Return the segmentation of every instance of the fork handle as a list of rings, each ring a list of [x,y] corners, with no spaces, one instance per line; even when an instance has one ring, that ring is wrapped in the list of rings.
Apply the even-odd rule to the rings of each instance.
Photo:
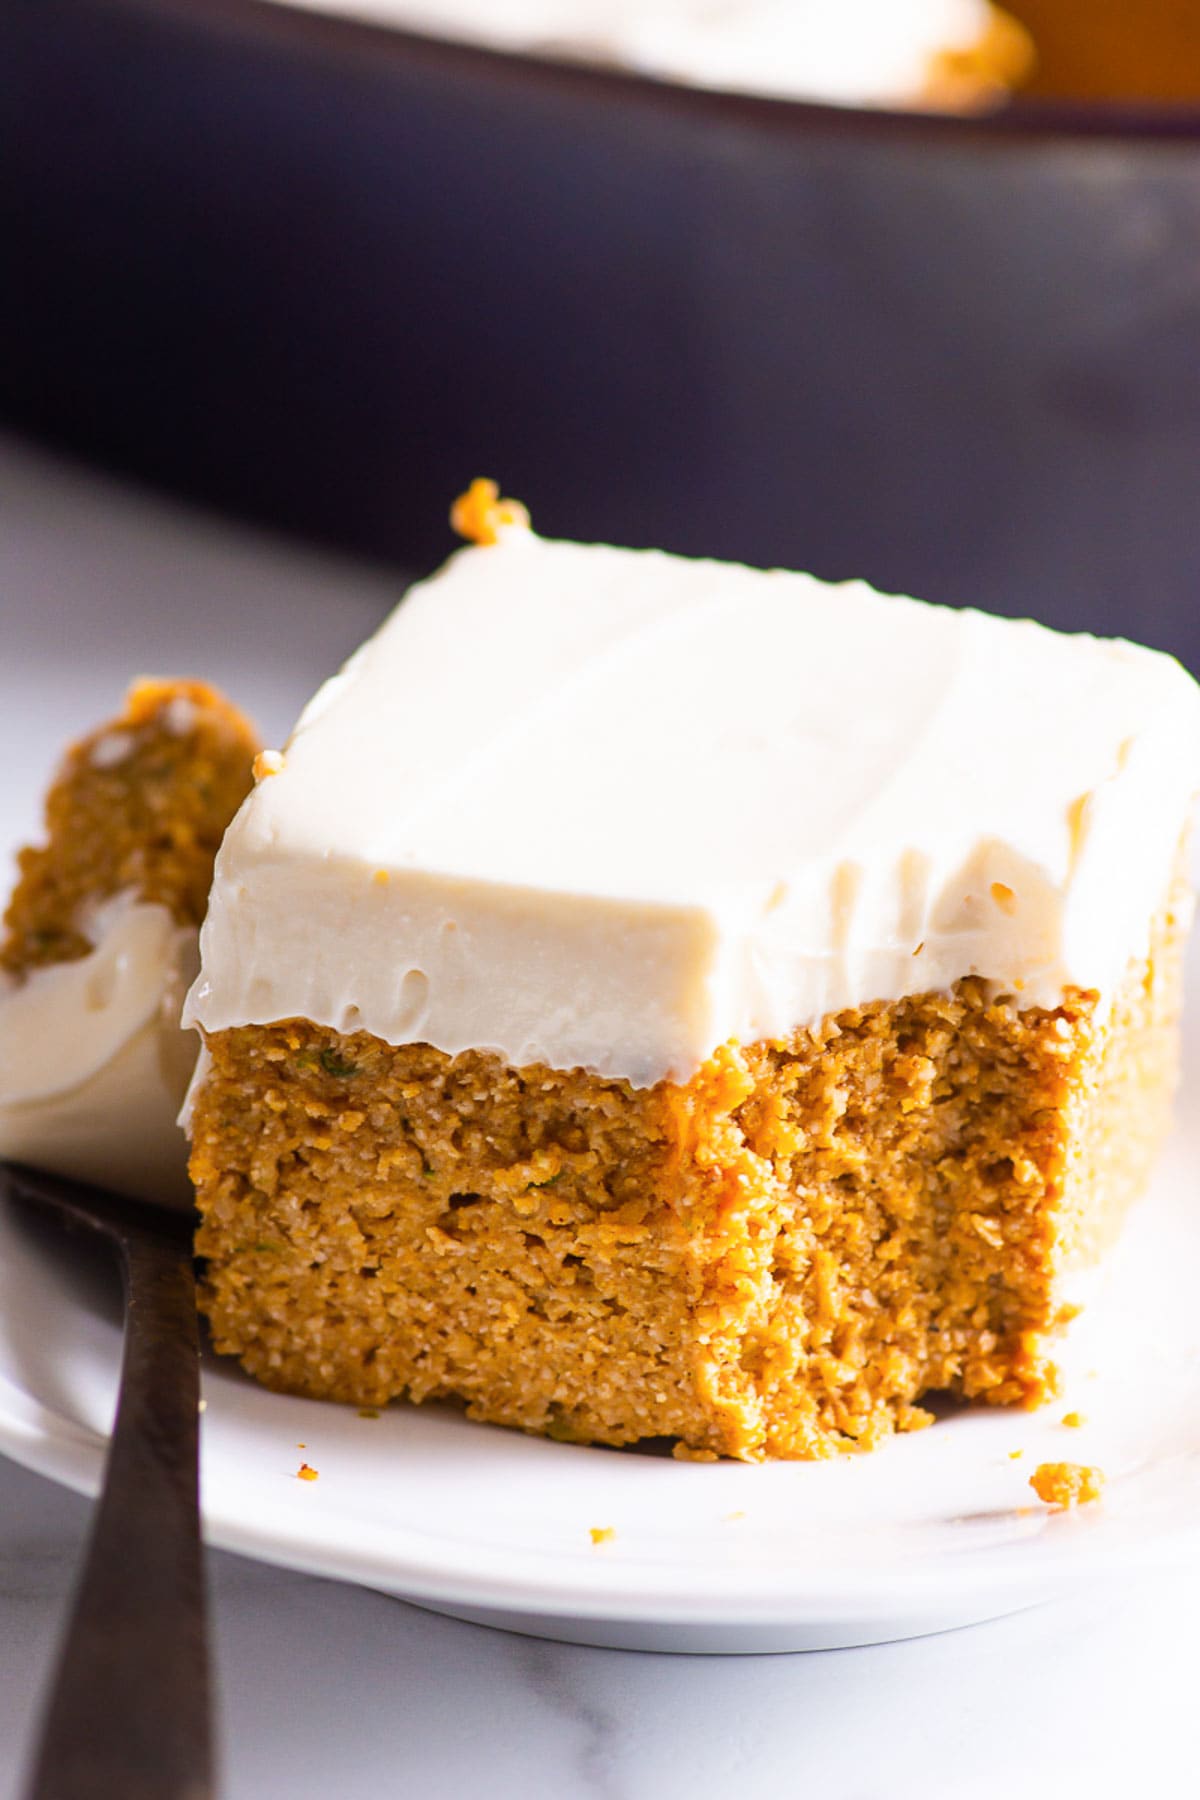
[[[125,1281],[125,1332],[120,1397],[101,1495],[47,1711],[29,1793],[30,1800],[204,1800],[214,1792],[204,1579],[198,1505],[199,1357],[194,1275],[188,1250],[149,1231],[120,1235]]]

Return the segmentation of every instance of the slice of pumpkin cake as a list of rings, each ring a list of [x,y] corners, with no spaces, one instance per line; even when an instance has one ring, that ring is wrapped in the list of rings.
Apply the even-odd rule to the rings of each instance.
[[[1200,772],[1200,695],[1188,675],[1162,654],[783,573],[542,539],[479,483],[456,514],[475,542],[422,584],[314,700],[238,815],[221,849],[189,1012],[208,1046],[193,1091],[193,1159],[213,1339],[271,1387],[362,1404],[456,1396],[474,1417],[588,1442],[673,1437],[689,1455],[820,1457],[923,1422],[927,1390],[1030,1405],[1049,1395],[1069,1271],[1105,1246],[1147,1174],[1168,1120],[1188,897],[1180,850]]]
[[[162,1203],[190,1204],[185,1141],[176,1117],[197,1054],[194,1034],[180,1029],[180,1004],[197,967],[197,938],[222,833],[249,789],[257,741],[248,721],[213,689],[201,682],[144,680],[132,686],[120,715],[68,749],[46,801],[46,841],[19,853],[19,878],[0,933],[0,1154]]]

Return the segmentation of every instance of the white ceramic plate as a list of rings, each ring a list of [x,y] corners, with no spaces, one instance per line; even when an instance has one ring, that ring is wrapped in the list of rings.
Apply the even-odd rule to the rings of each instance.
[[[447,1410],[395,1408],[381,1417],[269,1395],[215,1360],[206,1367],[203,1484],[209,1541],[266,1560],[371,1585],[449,1612],[563,1639],[642,1648],[723,1651],[830,1647],[915,1634],[1017,1610],[1109,1569],[1175,1549],[1200,1515],[1200,1034],[1189,1042],[1179,1125],[1157,1179],[1068,1342],[1064,1399],[1040,1415],[962,1410],[871,1455],[816,1465],[706,1465],[558,1444],[469,1423]],[[148,523],[116,496],[83,494],[70,532],[39,535],[42,504],[17,486],[16,524],[0,547],[0,576],[18,605],[7,615],[0,675],[0,765],[21,774],[0,788],[0,849],[28,831],[53,747],[111,707],[126,676],[140,666],[214,673],[276,733],[304,695],[381,609],[383,589],[344,572],[189,529],[173,515]],[[83,1492],[99,1486],[121,1342],[116,1279],[98,1248],[0,1209],[0,1450]],[[1110,1477],[1104,1504],[1058,1515],[1038,1504],[1026,1482],[1040,1459],[1098,1462]],[[99,569],[112,602],[88,612]],[[159,596],[192,588],[168,617]],[[1078,1431],[1060,1424],[1068,1407],[1088,1416]],[[301,1460],[320,1471],[316,1483],[295,1479]],[[1193,981],[1193,1018],[1200,1017],[1200,981]],[[616,1534],[594,1546],[592,1527]]]

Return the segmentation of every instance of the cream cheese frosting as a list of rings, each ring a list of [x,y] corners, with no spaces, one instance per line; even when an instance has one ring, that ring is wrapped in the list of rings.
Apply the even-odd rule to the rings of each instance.
[[[1056,1005],[1068,985],[1108,993],[1146,943],[1200,779],[1200,690],[1173,659],[1142,648],[877,594],[860,582],[829,586],[808,576],[544,539],[510,528],[496,545],[459,550],[318,693],[225,835],[185,1020],[210,1031],[295,1017],[400,1043],[494,1050],[516,1067],[539,1062],[648,1083],[687,1078],[722,1041],[775,1039],[845,1008],[982,976],[1027,1005]]]
[[[97,908],[79,927],[95,946],[86,957],[33,970],[20,980],[0,977],[0,1155],[161,1203],[190,1204],[191,1191],[186,1178],[186,1142],[175,1120],[196,1054],[196,1038],[179,1027],[182,998],[197,968],[196,930],[177,926],[167,908],[123,894]]]
[[[975,50],[994,16],[986,0],[299,0],[317,11],[344,13],[435,37],[463,40],[499,50],[586,61],[699,87],[847,104],[903,106],[920,102],[938,56]]]

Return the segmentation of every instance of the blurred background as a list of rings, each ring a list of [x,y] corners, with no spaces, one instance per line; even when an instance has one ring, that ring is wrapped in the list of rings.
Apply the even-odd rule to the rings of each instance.
[[[1200,663],[1200,7],[1192,0],[980,0],[654,0],[327,0],[326,10],[257,0],[0,0],[0,214],[6,247],[0,293],[0,422],[81,458],[288,533],[415,572],[446,553],[448,500],[477,472],[527,501],[540,531],[793,566],[1078,629],[1126,633]]]

